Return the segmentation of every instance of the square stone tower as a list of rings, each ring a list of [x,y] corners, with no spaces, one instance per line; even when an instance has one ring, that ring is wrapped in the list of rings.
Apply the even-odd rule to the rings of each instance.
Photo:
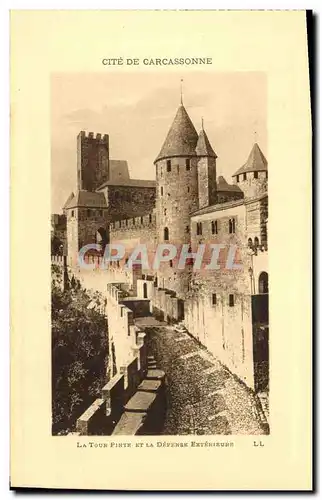
[[[96,134],[96,137],[91,131],[88,135],[82,130],[77,137],[77,186],[78,190],[94,191],[105,182],[109,180],[109,136],[107,135]]]

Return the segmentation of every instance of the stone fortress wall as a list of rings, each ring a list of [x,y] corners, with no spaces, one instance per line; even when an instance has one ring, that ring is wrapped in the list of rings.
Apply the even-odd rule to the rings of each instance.
[[[112,380],[122,375],[122,367],[131,365],[137,357],[133,350],[138,348],[137,336],[132,307],[136,299],[149,301],[149,312],[168,322],[182,322],[191,334],[246,384],[253,389],[258,390],[256,366],[261,362],[262,341],[268,343],[268,257],[267,234],[268,208],[267,181],[267,162],[258,145],[254,144],[247,161],[233,176],[234,185],[228,184],[222,176],[216,177],[216,155],[203,128],[197,133],[183,105],[181,105],[155,163],[156,171],[156,182],[131,180],[122,170],[122,179],[118,182],[116,170],[111,178],[108,137],[81,133],[78,138],[78,176],[80,188],[89,190],[94,201],[84,206],[69,199],[67,207],[64,211],[67,215],[68,256],[69,272],[75,275],[86,287],[101,291],[107,298],[107,312],[111,341],[110,350],[112,373]],[[193,251],[201,244],[217,243],[229,248],[232,244],[238,249],[235,261],[241,269],[224,269],[228,250],[222,250],[219,258],[220,270],[194,270],[191,264],[181,270],[177,269],[175,261],[165,262],[158,270],[144,269],[139,266],[132,270],[124,266],[132,250],[139,245],[146,244],[149,257],[154,256],[156,245],[162,243],[172,243],[179,249],[185,242]],[[90,237],[93,242],[95,231],[104,229],[106,233],[105,243],[120,243],[126,247],[123,261],[111,263],[104,269],[102,256],[88,255],[86,263],[92,265],[92,269],[83,269],[70,259],[70,252],[78,252],[80,243],[85,244]],[[131,296],[132,301],[125,302],[125,296]],[[138,359],[136,373],[140,371]]]

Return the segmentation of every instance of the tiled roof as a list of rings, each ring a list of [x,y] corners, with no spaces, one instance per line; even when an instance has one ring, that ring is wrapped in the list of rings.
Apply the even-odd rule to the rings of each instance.
[[[203,128],[200,132],[196,148],[196,152],[198,156],[210,156],[216,158],[217,158],[217,156],[212,147],[207,136],[207,135]]]
[[[102,208],[107,208],[107,206],[105,198],[104,193],[91,192],[83,190],[77,192],[73,199],[72,198],[65,208],[68,209],[79,207]]]
[[[241,200],[232,200],[224,203],[212,205],[195,211],[190,214],[190,217],[194,217],[196,216],[210,213],[224,210],[232,207],[236,207],[242,205],[245,203],[244,199],[239,199]]]
[[[264,155],[259,147],[257,143],[255,143],[251,151],[246,163],[235,172],[234,176],[247,172],[262,171],[267,171],[267,161]]]
[[[182,156],[195,156],[196,152],[195,151],[198,139],[198,135],[192,122],[183,105],[180,105],[160,152],[155,161],[155,162],[167,157]]]
[[[128,166],[128,162],[125,160],[116,160],[110,159],[109,162],[109,173],[110,179],[115,180],[129,180],[130,178]]]
[[[238,192],[242,192],[242,191],[239,186],[231,184],[229,184],[223,176],[219,176],[217,180],[217,191],[225,191]]]
[[[156,181],[154,180],[128,179],[130,180],[114,179],[112,179],[105,182],[100,186],[97,188],[97,192],[107,186],[118,186],[137,187],[146,187],[155,188],[156,186]]]
[[[67,199],[63,207],[64,210],[71,201],[74,197],[75,196],[73,192],[72,192]]]

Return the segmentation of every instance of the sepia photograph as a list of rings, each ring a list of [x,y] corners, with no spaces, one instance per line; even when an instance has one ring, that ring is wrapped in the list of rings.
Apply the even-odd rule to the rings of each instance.
[[[184,76],[165,70],[161,73],[127,72],[91,73],[51,73],[51,328],[52,436],[71,436],[202,435],[223,437],[225,446],[230,446],[229,435],[266,435],[270,433],[269,389],[270,385],[269,344],[268,189],[267,76],[264,72],[229,72],[201,71],[185,72]]]
[[[165,10],[103,10],[35,10],[10,13],[11,228],[10,355],[10,484],[13,489],[39,488],[54,491],[310,491],[314,488],[312,450],[312,372],[314,345],[312,331],[312,133],[314,129],[310,13],[303,10]],[[36,245],[29,244],[31,235],[36,236]]]

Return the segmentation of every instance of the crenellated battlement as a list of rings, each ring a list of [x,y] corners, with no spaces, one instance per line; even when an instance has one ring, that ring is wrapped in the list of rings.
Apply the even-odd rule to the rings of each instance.
[[[100,133],[88,132],[87,134],[85,131],[81,131],[78,136],[79,137],[83,140],[83,139],[87,139],[87,140],[99,142],[103,144],[108,144],[109,140],[109,138],[108,134],[101,135],[103,134]]]
[[[113,222],[110,225],[110,232],[116,231],[122,229],[131,229],[138,228],[136,229],[149,228],[154,228],[156,225],[156,215],[153,213],[147,215],[131,218],[125,219]]]
[[[126,329],[129,336],[131,333],[131,327],[134,326],[134,320],[133,311],[131,310],[123,304],[121,302],[125,295],[123,290],[120,287],[120,285],[114,284],[107,284],[107,294],[108,300],[110,300],[115,309],[114,311],[117,315],[119,320],[126,325]]]
[[[64,256],[62,255],[52,255],[51,258],[51,263],[60,266],[64,266]]]

